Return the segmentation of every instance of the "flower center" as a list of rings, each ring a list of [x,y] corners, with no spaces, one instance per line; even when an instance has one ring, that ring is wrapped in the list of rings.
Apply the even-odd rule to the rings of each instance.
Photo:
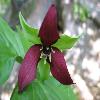
[[[41,54],[40,58],[44,58],[45,59],[45,63],[47,59],[48,62],[51,62],[51,55],[52,47],[50,46],[42,46],[42,48],[40,50],[42,51]]]
[[[51,46],[43,46],[42,52],[46,55],[49,55],[51,52]]]

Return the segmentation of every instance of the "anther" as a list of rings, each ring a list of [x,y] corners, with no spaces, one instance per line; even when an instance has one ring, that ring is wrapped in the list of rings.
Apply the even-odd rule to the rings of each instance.
[[[54,54],[56,52],[51,48],[51,50]]]
[[[42,48],[41,46],[40,51],[43,50],[43,46]]]
[[[43,58],[41,57],[43,56],[41,52],[40,58]]]
[[[49,47],[48,47],[45,49],[49,50]]]
[[[49,56],[49,60],[51,63],[51,52]]]

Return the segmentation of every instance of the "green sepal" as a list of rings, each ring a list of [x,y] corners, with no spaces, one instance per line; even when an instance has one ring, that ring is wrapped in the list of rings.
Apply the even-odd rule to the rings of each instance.
[[[50,66],[48,62],[46,62],[46,59],[42,58],[39,62],[37,67],[38,73],[38,79],[42,81],[47,80],[49,78],[50,72]]]
[[[20,23],[22,27],[23,31],[24,29],[24,34],[27,40],[28,40],[34,44],[41,44],[40,38],[39,38],[38,34],[39,30],[32,27],[27,24],[24,18],[21,13],[20,11],[19,15]]]
[[[61,35],[60,38],[61,39],[57,39],[59,40],[54,44],[52,45],[55,47],[63,51],[64,50],[69,49],[73,47],[80,37],[81,36],[76,36],[72,37],[74,36]]]

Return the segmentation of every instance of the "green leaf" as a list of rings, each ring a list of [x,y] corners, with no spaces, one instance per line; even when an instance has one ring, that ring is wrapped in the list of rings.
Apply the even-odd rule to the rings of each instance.
[[[15,59],[14,57],[3,57],[2,60],[0,55],[0,85],[3,85],[7,79],[8,79],[13,67]],[[6,56],[6,55],[5,54],[5,56]]]
[[[15,61],[17,56],[21,56],[23,59],[25,52],[24,54],[24,49],[22,43],[18,34],[12,30],[6,22],[1,18],[0,19],[0,85],[3,85],[6,81],[8,79],[13,67]]]
[[[9,47],[4,44],[3,42],[4,41],[0,42],[0,85],[3,85],[6,80],[8,79],[13,67],[16,56],[16,53],[12,50],[13,49]]]
[[[22,44],[25,52],[25,54],[28,50],[33,44],[30,40],[30,38],[26,35],[28,34],[22,31],[24,30],[21,30],[17,25],[16,29],[17,27],[17,32],[19,35],[21,39]]]
[[[80,36],[74,37],[69,36],[65,35],[61,35],[60,38],[61,39],[57,39],[59,40],[54,44],[52,45],[55,47],[56,47],[61,50],[69,49],[73,47],[74,45],[78,40]]]
[[[38,29],[35,29],[27,24],[20,11],[19,16],[20,22],[22,27],[24,31],[24,34],[27,40],[28,40],[34,44],[41,44],[40,38],[38,36],[38,31],[39,33]]]
[[[46,63],[46,59],[43,58],[39,61],[38,65],[37,69],[38,67],[39,80],[45,81],[44,80],[48,79],[50,72],[50,67],[48,63],[47,61]]]
[[[16,51],[18,56],[24,57],[24,53],[25,55],[24,50],[24,49],[21,42],[19,35],[9,27],[9,26],[1,17],[0,20],[0,34],[3,38],[2,42],[3,41],[5,41],[6,44],[4,45],[8,45],[12,47],[10,48],[13,48],[14,51]]]
[[[16,88],[14,90],[10,100],[77,100],[77,98],[73,91],[73,89],[69,86],[65,86],[61,84],[53,78],[51,76],[48,80],[42,81],[36,80],[26,88],[23,92],[19,94],[18,91],[18,86],[16,86]]]

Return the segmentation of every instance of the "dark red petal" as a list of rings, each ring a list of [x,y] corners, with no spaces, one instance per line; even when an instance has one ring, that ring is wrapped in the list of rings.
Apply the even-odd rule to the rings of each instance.
[[[67,85],[73,84],[73,82],[68,71],[64,57],[63,53],[61,53],[58,49],[54,48],[53,47],[54,52],[51,53],[51,72],[54,77],[61,83]]]
[[[59,37],[58,31],[57,28],[57,13],[56,6],[54,5],[52,5],[49,9],[45,17],[40,29],[39,34],[40,37],[43,44],[46,45],[50,45],[54,43],[52,42],[55,42]]]
[[[24,59],[19,70],[18,79],[18,84],[20,93],[24,88],[25,87],[30,83],[31,83],[31,81],[35,79],[36,75],[36,73],[37,63],[38,63],[41,51],[40,50],[41,46],[39,45],[35,45],[31,47],[26,54]]]

